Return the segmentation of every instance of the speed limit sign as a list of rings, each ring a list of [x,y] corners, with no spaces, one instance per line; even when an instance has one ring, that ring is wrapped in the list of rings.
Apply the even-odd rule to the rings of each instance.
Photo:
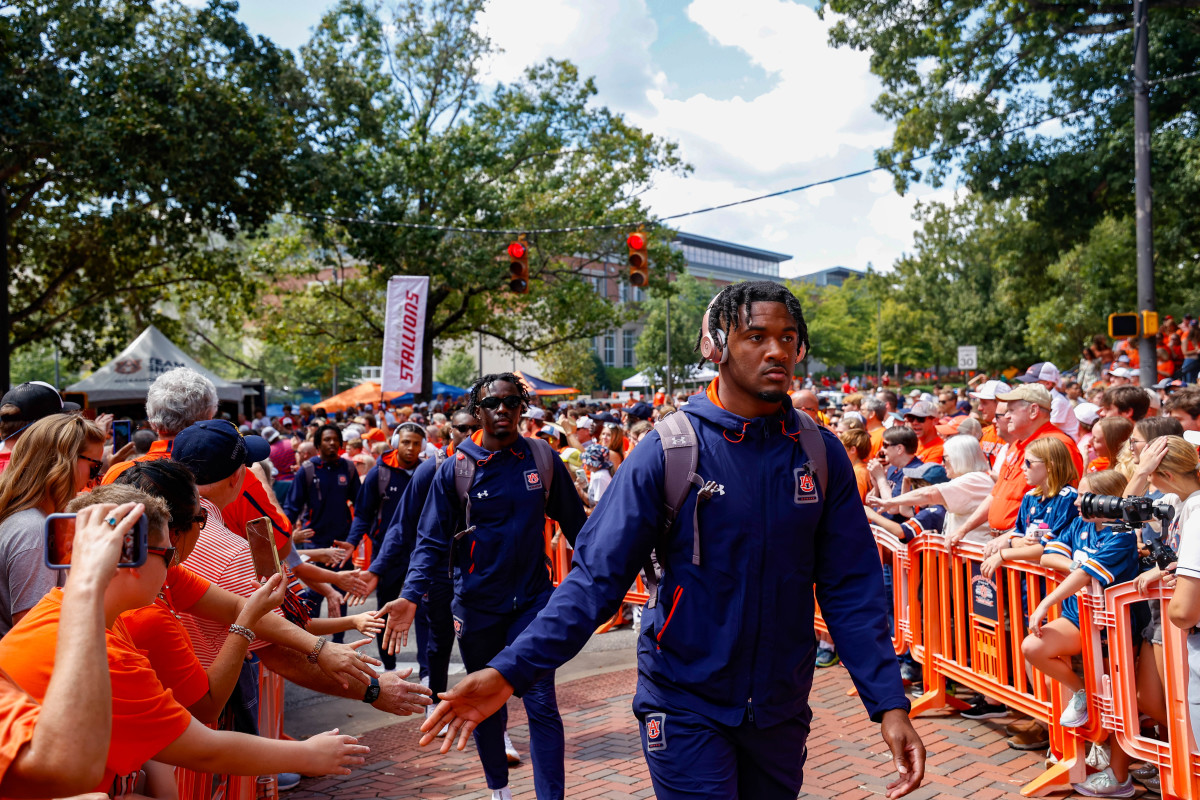
[[[957,348],[958,362],[958,368],[961,370],[972,370],[976,369],[978,364],[977,353],[977,346],[960,346]]]

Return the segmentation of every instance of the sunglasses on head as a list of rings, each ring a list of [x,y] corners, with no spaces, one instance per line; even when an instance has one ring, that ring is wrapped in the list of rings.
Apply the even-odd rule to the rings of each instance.
[[[522,398],[518,395],[509,395],[504,397],[490,396],[482,399],[478,401],[478,405],[483,408],[490,410],[498,409],[501,405],[510,410],[517,410],[523,403]]]
[[[146,552],[150,555],[161,556],[166,567],[170,568],[174,560],[176,552],[176,547],[159,548],[153,547],[148,547]]]
[[[81,453],[78,457],[83,460],[89,461],[91,465],[89,468],[89,478],[92,480],[96,480],[99,476],[103,465],[102,461],[94,459],[82,454]]]
[[[453,425],[453,429],[462,434],[472,433],[480,428],[478,426],[470,425]]]

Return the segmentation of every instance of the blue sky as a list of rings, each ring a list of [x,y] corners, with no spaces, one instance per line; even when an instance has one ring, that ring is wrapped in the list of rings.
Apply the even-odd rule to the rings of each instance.
[[[830,20],[818,20],[810,3],[779,0],[492,0],[480,23],[503,51],[487,68],[492,80],[512,80],[528,64],[549,57],[568,58],[597,79],[599,101],[646,129],[679,142],[683,156],[695,169],[689,177],[660,180],[647,198],[656,214],[671,214],[798,185],[873,165],[873,150],[890,140],[891,127],[869,108],[880,87],[869,71],[867,54],[831,49],[826,42]],[[904,198],[896,194],[887,175],[878,174],[819,189],[679,221],[680,229],[793,255],[783,266],[784,274],[805,273],[835,265],[888,268],[912,244],[914,202],[920,198],[950,199],[951,191],[919,187]],[[244,0],[240,15],[250,29],[294,50],[302,44],[331,2],[325,0]]]

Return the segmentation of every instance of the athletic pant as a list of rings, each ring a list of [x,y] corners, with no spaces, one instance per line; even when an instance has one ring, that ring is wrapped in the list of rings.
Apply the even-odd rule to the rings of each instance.
[[[423,597],[418,607],[414,621],[420,677],[433,692],[435,698],[447,688],[448,671],[454,639],[454,630],[451,606],[453,587],[449,581],[433,581],[430,586],[429,592]]]
[[[563,800],[565,791],[565,739],[563,723],[558,710],[554,682],[554,673],[550,672],[531,686],[522,698],[529,719],[531,756],[537,800]],[[497,621],[480,630],[466,627],[457,641],[468,673],[480,670],[529,625],[550,597],[547,592],[543,599],[525,611],[494,617]],[[473,735],[489,789],[499,789],[508,785],[508,766],[503,740],[508,715],[502,710],[478,724]]]
[[[642,707],[634,709],[640,724],[642,744],[656,797],[663,800],[795,800],[802,786],[809,722],[801,716],[762,730],[746,720],[736,726],[723,725],[693,711],[670,706],[659,708]]]

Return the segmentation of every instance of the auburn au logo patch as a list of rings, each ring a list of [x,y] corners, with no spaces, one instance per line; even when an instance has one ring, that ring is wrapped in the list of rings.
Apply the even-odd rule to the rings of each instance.
[[[526,489],[532,491],[542,489],[540,474],[536,469],[534,470],[524,472]]]
[[[799,504],[809,504],[818,502],[818,496],[816,484],[813,476],[807,466],[794,469],[795,488],[794,493],[794,503]]]
[[[648,751],[667,750],[667,741],[665,735],[665,725],[666,713],[657,712],[645,715],[645,726],[647,746]]]

